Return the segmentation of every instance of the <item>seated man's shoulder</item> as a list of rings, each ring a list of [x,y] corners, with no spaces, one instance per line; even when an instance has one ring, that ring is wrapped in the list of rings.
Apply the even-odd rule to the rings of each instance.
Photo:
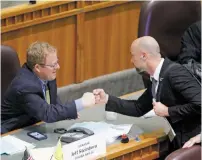
[[[190,75],[189,71],[182,65],[178,63],[174,62],[173,61],[170,65],[172,66],[169,70],[168,74],[170,78],[171,77],[181,77],[179,76],[183,75],[185,76]]]
[[[22,72],[18,73],[14,79],[12,81],[9,88],[10,88],[11,91],[20,92],[18,93],[29,91],[41,89],[40,83],[38,79],[36,78],[38,77],[33,77],[26,74]]]

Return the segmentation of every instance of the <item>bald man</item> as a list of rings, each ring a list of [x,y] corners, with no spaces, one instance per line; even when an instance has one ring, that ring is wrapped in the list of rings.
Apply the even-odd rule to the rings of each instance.
[[[155,113],[159,116],[167,118],[174,130],[176,135],[172,143],[174,149],[182,147],[185,142],[195,135],[200,133],[201,129],[201,87],[188,71],[182,66],[167,59],[161,57],[159,44],[157,42],[154,38],[147,36],[138,39],[133,42],[131,46],[131,54],[132,56],[131,61],[135,67],[138,72],[147,72],[150,76],[153,81],[144,93],[140,96],[138,100],[122,100],[116,97],[108,95],[101,89],[97,89],[93,91],[96,98],[96,103],[106,103],[106,110],[130,116],[139,117],[151,110],[154,109]]]

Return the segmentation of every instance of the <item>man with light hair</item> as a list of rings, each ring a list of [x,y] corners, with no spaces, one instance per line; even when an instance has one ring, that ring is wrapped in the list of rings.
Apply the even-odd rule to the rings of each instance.
[[[143,115],[149,111],[153,109],[156,115],[167,118],[175,132],[176,136],[172,142],[172,149],[176,149],[182,147],[184,143],[192,137],[201,132],[201,87],[188,71],[181,65],[173,62],[166,58],[162,58],[160,52],[160,48],[157,42],[154,38],[147,36],[136,39],[131,46],[131,54],[132,56],[131,61],[135,67],[138,72],[146,72],[150,75],[151,81],[150,85],[142,95],[136,100],[123,100],[113,96],[106,94],[103,89],[97,89],[93,91],[93,92],[96,97],[96,103],[105,103],[107,111],[117,112],[126,115],[130,116],[139,117]]]
[[[95,98],[93,93],[85,93],[82,98],[74,101],[66,103],[65,105],[61,104],[61,103],[57,95],[56,74],[57,70],[60,68],[57,56],[57,52],[56,48],[45,42],[36,42],[31,44],[27,51],[27,61],[22,67],[16,76],[11,83],[6,92],[2,100],[1,111],[1,125],[2,129],[6,132],[33,124],[40,121],[44,121],[49,123],[67,119],[77,119],[77,113],[84,108],[91,106],[95,104]]]

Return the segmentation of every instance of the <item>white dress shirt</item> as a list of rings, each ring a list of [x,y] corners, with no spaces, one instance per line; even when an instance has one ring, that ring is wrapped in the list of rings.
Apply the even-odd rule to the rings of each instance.
[[[160,73],[164,60],[164,58],[161,58],[161,60],[156,69],[155,68],[155,72],[154,72],[153,76],[150,77],[150,81],[153,77],[157,82],[155,90],[155,93],[157,93],[157,91],[159,83],[159,79]],[[152,110],[148,112],[144,115],[141,117],[145,118],[154,117],[152,116],[157,116],[154,111],[153,108]]]

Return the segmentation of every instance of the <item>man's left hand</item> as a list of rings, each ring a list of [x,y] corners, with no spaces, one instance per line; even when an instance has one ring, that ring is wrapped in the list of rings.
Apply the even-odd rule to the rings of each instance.
[[[156,115],[163,117],[169,116],[168,109],[169,108],[160,102],[153,102],[153,108]]]

